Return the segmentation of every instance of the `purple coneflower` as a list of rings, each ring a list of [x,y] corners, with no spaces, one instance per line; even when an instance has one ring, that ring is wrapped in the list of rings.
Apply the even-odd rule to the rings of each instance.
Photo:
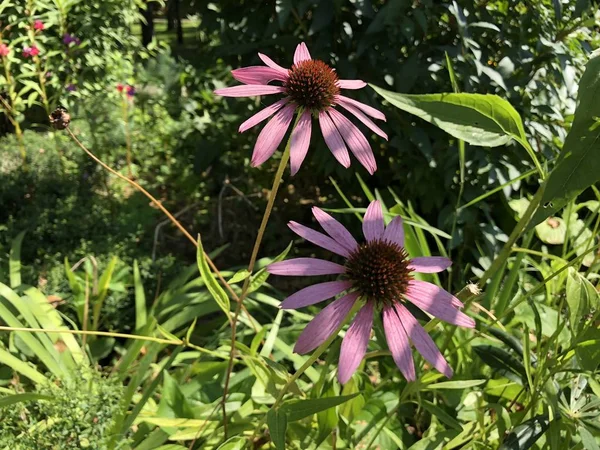
[[[347,146],[371,175],[377,168],[374,155],[369,143],[361,131],[336,108],[340,106],[344,108],[375,133],[387,140],[387,136],[368,116],[385,121],[385,115],[374,108],[345,96],[341,95],[341,89],[361,89],[367,85],[363,80],[340,80],[334,70],[322,61],[312,59],[305,44],[301,43],[297,46],[294,56],[294,63],[290,69],[285,69],[263,54],[257,54],[267,66],[253,66],[232,70],[233,78],[245,84],[216,90],[214,94],[230,97],[247,97],[282,93],[285,97],[254,115],[240,126],[239,131],[244,132],[275,114],[260,133],[256,142],[252,158],[252,164],[255,168],[272,156],[281,142],[297,110],[301,115],[291,137],[290,160],[292,176],[297,173],[307,153],[311,137],[312,117],[318,118],[320,127],[327,145],[339,163],[348,168],[351,164]],[[281,82],[279,85],[268,85],[271,81]]]
[[[385,227],[381,205],[375,200],[369,206],[364,217],[363,228],[365,242],[359,244],[345,227],[319,208],[313,207],[313,214],[325,231],[326,235],[295,222],[289,222],[289,228],[303,238],[346,259],[344,265],[315,258],[299,258],[268,265],[268,272],[275,275],[302,276],[340,274],[342,279],[309,286],[286,298],[280,306],[284,309],[296,309],[317,303],[341,294],[344,294],[324,308],[306,327],[296,343],[294,351],[301,354],[311,352],[327,340],[342,323],[356,302],[361,300],[365,302],[348,329],[341,346],[338,379],[343,384],[349,380],[360,364],[366,352],[372,328],[374,312],[382,313],[385,335],[395,363],[409,382],[416,378],[410,343],[439,371],[450,378],[453,372],[432,339],[406,307],[407,302],[448,323],[471,328],[475,326],[475,321],[460,311],[464,304],[445,290],[433,284],[414,279],[411,272],[430,273],[442,272],[452,264],[446,257],[418,257],[410,259],[404,248],[404,231],[401,217],[397,216]]]

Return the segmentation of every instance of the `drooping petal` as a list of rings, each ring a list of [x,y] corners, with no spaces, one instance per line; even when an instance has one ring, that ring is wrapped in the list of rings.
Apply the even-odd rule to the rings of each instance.
[[[232,76],[237,80],[245,84],[254,85],[265,85],[271,81],[275,80],[282,81],[287,81],[287,75],[283,74],[279,70],[268,67],[260,66],[250,66],[232,70]]]
[[[382,130],[370,119],[357,108],[348,103],[340,104],[340,105],[351,113],[357,118],[366,126],[373,131],[373,132],[388,141],[388,135]]]
[[[295,176],[306,156],[309,147],[311,135],[311,127],[312,117],[310,111],[306,110],[301,116],[295,128],[292,133],[291,139],[290,158],[291,174]]]
[[[263,109],[257,113],[252,116],[240,125],[239,132],[242,133],[253,127],[266,119],[271,116],[285,105],[289,100],[288,98],[284,98]]]
[[[239,85],[215,90],[214,93],[217,95],[228,97],[248,97],[274,94],[284,92],[285,90],[282,86],[264,85]]]
[[[376,171],[377,167],[374,155],[370,145],[368,141],[359,129],[348,119],[336,110],[332,107],[327,111],[342,137],[352,152],[359,161],[367,170],[371,175]]]
[[[352,282],[348,281],[331,281],[317,284],[304,288],[288,297],[281,303],[280,308],[283,309],[297,309],[321,302],[335,296],[352,287]]]
[[[416,378],[414,363],[408,338],[403,326],[393,308],[389,306],[385,306],[383,310],[383,320],[384,330],[389,348],[392,354],[394,362],[408,381],[414,381]]]
[[[338,379],[341,384],[347,383],[360,364],[366,352],[372,327],[374,303],[370,300],[361,308],[348,330],[342,342],[340,353],[338,375]]]
[[[340,274],[345,273],[345,267],[341,265],[328,261],[315,258],[298,258],[274,263],[267,266],[267,270],[270,274],[288,276],[304,276],[321,275]]]
[[[387,226],[383,235],[383,240],[385,240],[396,244],[401,247],[404,247],[404,234],[403,221],[400,216],[395,216],[390,222]]]
[[[322,310],[306,327],[299,337],[297,342],[294,348],[294,352],[301,354],[307,353],[317,348],[331,336],[339,327],[352,308],[359,295],[358,293],[350,293],[343,297],[334,301]]]
[[[252,157],[251,166],[257,167],[271,157],[281,142],[292,120],[295,108],[294,105],[287,105],[274,116],[261,131],[256,141]]]
[[[284,68],[276,63],[269,57],[263,54],[259,53],[258,54],[259,58],[269,67],[278,71],[283,75],[288,76],[288,70]]]
[[[364,88],[367,84],[367,83],[361,80],[338,80],[338,87],[342,89],[359,89]]]
[[[349,105],[353,106],[359,109],[366,114],[374,118],[381,120],[386,121],[385,115],[381,112],[370,106],[345,96],[339,95],[335,98],[336,102],[344,106]]]
[[[422,356],[440,372],[444,374],[447,378],[451,378],[453,374],[453,370],[448,364],[432,339],[429,335],[407,309],[401,303],[395,303],[395,308],[401,323],[413,344]]]
[[[304,42],[301,42],[296,48],[294,56],[294,64],[297,64],[303,61],[310,60],[311,60],[311,56],[309,52],[307,47]]]
[[[470,328],[474,328],[475,324],[474,320],[457,309],[454,300],[455,297],[443,289],[433,284],[418,280],[410,280],[407,291],[405,295],[412,303],[421,309],[442,320],[451,324]]]
[[[366,240],[370,242],[376,240],[381,239],[384,233],[384,228],[385,228],[381,203],[377,200],[370,203],[364,216],[363,223],[363,232]]]
[[[313,207],[312,210],[314,216],[325,231],[328,234],[341,245],[345,247],[349,252],[353,252],[358,248],[358,244],[350,232],[339,222],[330,215],[317,207]]]
[[[290,221],[288,224],[289,228],[301,237],[310,242],[346,258],[350,256],[350,252],[346,248],[330,237],[294,221]]]
[[[408,266],[410,270],[421,273],[435,273],[443,271],[450,267],[452,265],[452,261],[445,257],[416,257],[411,260],[409,266]]]
[[[347,168],[350,167],[351,163],[347,148],[339,132],[331,119],[325,111],[319,112],[319,122],[322,133],[326,143],[333,155],[343,167]]]

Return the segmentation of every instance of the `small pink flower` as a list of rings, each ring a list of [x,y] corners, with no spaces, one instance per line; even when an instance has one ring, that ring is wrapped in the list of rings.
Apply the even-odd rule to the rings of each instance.
[[[116,86],[117,91],[119,92],[123,92],[124,88],[124,87],[125,86],[120,83],[119,82]]]
[[[10,48],[5,44],[0,44],[0,57],[7,57],[10,52]]]
[[[344,258],[344,265],[315,258],[299,258],[271,264],[267,269],[269,273],[277,275],[300,276],[340,274],[342,279],[313,285],[299,291],[284,300],[280,307],[284,309],[298,309],[343,294],[323,309],[306,327],[298,339],[294,351],[301,354],[310,352],[324,343],[341,324],[356,302],[362,299],[365,303],[355,317],[341,344],[338,378],[343,385],[349,380],[360,364],[367,350],[375,311],[382,314],[386,339],[395,363],[408,381],[416,380],[415,369],[410,347],[411,342],[430,364],[450,379],[453,372],[432,339],[405,306],[408,302],[435,317],[454,325],[471,328],[475,326],[475,321],[460,311],[464,304],[445,290],[431,283],[414,279],[411,272],[434,273],[446,270],[452,262],[446,257],[418,257],[410,259],[404,248],[404,231],[401,217],[397,216],[385,227],[380,201],[373,201],[369,206],[364,217],[363,230],[365,241],[359,244],[343,225],[315,206],[312,213],[328,235],[291,221],[288,226],[301,237]]]
[[[367,85],[363,80],[340,80],[334,70],[324,62],[312,59],[305,44],[301,43],[297,46],[294,56],[294,63],[290,69],[283,68],[262,53],[257,54],[266,66],[253,66],[232,70],[232,76],[244,84],[216,90],[214,94],[230,97],[248,97],[273,94],[283,94],[284,98],[267,107],[244,122],[239,128],[239,132],[244,132],[275,114],[260,133],[256,142],[252,158],[252,166],[259,166],[274,154],[293,120],[295,111],[301,113],[298,123],[291,136],[290,162],[292,175],[297,173],[308,151],[312,129],[312,117],[317,118],[326,143],[336,159],[346,168],[351,165],[348,148],[371,175],[377,168],[374,155],[369,143],[363,134],[352,122],[339,112],[338,107],[343,107],[375,133],[387,140],[387,136],[368,116],[385,121],[385,115],[374,108],[340,94],[340,89],[361,89]],[[279,82],[279,85],[269,85],[271,81]]]
[[[34,45],[30,47],[24,47],[22,54],[25,58],[37,56],[40,52],[38,48]]]
[[[45,27],[44,23],[40,20],[35,20],[33,26],[36,31],[40,31],[44,29]]]

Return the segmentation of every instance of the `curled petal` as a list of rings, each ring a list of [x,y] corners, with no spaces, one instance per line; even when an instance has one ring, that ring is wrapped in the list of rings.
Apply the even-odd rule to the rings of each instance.
[[[416,272],[423,273],[435,273],[443,271],[447,269],[452,265],[452,261],[445,257],[416,257],[411,260],[409,265],[409,269]]]
[[[286,77],[288,76],[288,70],[284,68],[276,63],[269,57],[263,54],[259,53],[258,54],[259,58],[269,67],[276,70]]]
[[[351,162],[347,148],[338,130],[328,114],[324,111],[319,113],[319,123],[323,136],[328,147],[340,164],[346,168],[350,167]]]
[[[343,138],[352,152],[359,161],[367,170],[371,175],[376,171],[377,167],[374,155],[370,145],[365,137],[357,127],[348,119],[336,110],[332,107],[327,111]]]
[[[306,240],[312,243],[344,257],[346,258],[350,256],[350,252],[346,248],[330,237],[303,225],[293,221],[290,221],[288,225],[291,230]]]
[[[291,174],[295,175],[298,171],[306,156],[309,147],[312,127],[311,122],[312,117],[310,111],[306,110],[301,116],[295,128],[292,133],[291,139],[290,158]]]
[[[381,239],[384,233],[384,228],[385,228],[381,203],[377,200],[370,202],[363,220],[363,234],[368,242]]]
[[[253,167],[257,167],[271,157],[281,142],[292,120],[295,108],[294,105],[287,105],[282,109],[268,122],[259,135],[255,144],[251,164]]]
[[[245,84],[252,85],[265,85],[271,81],[277,80],[278,81],[287,81],[287,75],[282,74],[280,71],[269,67],[259,66],[251,66],[232,70],[232,76],[237,80]]]
[[[339,95],[336,98],[336,102],[340,104],[345,107],[347,105],[353,106],[359,109],[366,114],[374,118],[381,120],[386,121],[385,115],[381,112],[370,106],[345,96]]]
[[[414,346],[424,358],[426,360],[447,377],[451,378],[453,374],[452,368],[448,364],[430,336],[406,308],[402,304],[396,303],[394,306],[402,324]]]
[[[321,283],[304,288],[288,297],[281,303],[280,308],[285,309],[297,309],[314,304],[318,303],[335,296],[352,287],[352,283],[349,281],[333,281]]]
[[[394,361],[408,382],[416,379],[414,363],[410,347],[410,343],[405,330],[402,324],[393,308],[389,306],[385,306],[383,310],[383,322],[386,339]]]
[[[340,274],[345,273],[345,267],[341,265],[328,261],[315,258],[298,258],[274,263],[267,266],[267,270],[270,274],[286,276],[302,276],[321,275]]]
[[[385,240],[396,244],[401,247],[404,247],[404,234],[403,221],[400,216],[395,216],[390,222],[387,226],[383,235],[383,240]]]
[[[334,301],[322,310],[306,327],[299,337],[297,342],[294,348],[294,352],[301,354],[307,353],[317,348],[329,338],[340,326],[351,310],[355,302],[359,298],[359,293],[350,293],[343,297]]]
[[[248,97],[281,93],[285,91],[284,87],[279,86],[265,85],[239,85],[241,86],[236,86],[218,89],[213,92],[217,95],[228,97]]]
[[[252,116],[240,125],[239,132],[242,133],[253,127],[259,123],[270,117],[288,102],[289,100],[288,98],[284,98],[263,109],[257,113]]]
[[[365,304],[358,313],[348,330],[342,342],[339,361],[338,378],[341,384],[347,383],[359,366],[366,352],[372,327],[374,303],[370,301]]]
[[[351,113],[357,118],[366,126],[373,131],[373,132],[388,141],[388,135],[356,107],[346,103],[340,105]]]
[[[339,88],[344,89],[359,89],[364,88],[367,84],[367,83],[361,80],[338,80],[337,84]]]
[[[411,280],[405,295],[412,303],[421,309],[442,320],[451,324],[464,327],[471,328],[475,328],[475,321],[471,318],[457,309],[456,302],[454,301],[455,297],[443,289],[433,284],[418,280]]]
[[[294,64],[297,64],[303,61],[310,60],[311,60],[311,57],[307,47],[304,42],[301,42],[296,48],[294,56]]]
[[[330,215],[317,207],[313,207],[312,210],[314,216],[325,231],[328,234],[341,245],[345,247],[349,252],[353,252],[358,248],[358,244],[350,232],[339,222]]]

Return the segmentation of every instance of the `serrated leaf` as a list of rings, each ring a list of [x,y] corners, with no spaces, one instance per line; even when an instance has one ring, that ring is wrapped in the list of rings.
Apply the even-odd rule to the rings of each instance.
[[[289,421],[295,421],[303,419],[317,413],[342,404],[358,396],[359,392],[350,395],[304,400],[302,400],[284,404],[281,408],[283,410],[287,413]]]
[[[230,301],[228,295],[218,282],[208,266],[200,236],[198,236],[197,262],[201,276],[210,293],[218,305],[223,311],[231,322]]]
[[[285,450],[285,438],[287,427],[288,418],[285,412],[281,409],[275,409],[271,408],[267,414],[267,423],[272,442],[277,450]]]
[[[499,450],[526,450],[532,447],[535,443],[547,429],[549,425],[549,420],[547,416],[536,416],[517,426],[512,430],[499,448]]]

